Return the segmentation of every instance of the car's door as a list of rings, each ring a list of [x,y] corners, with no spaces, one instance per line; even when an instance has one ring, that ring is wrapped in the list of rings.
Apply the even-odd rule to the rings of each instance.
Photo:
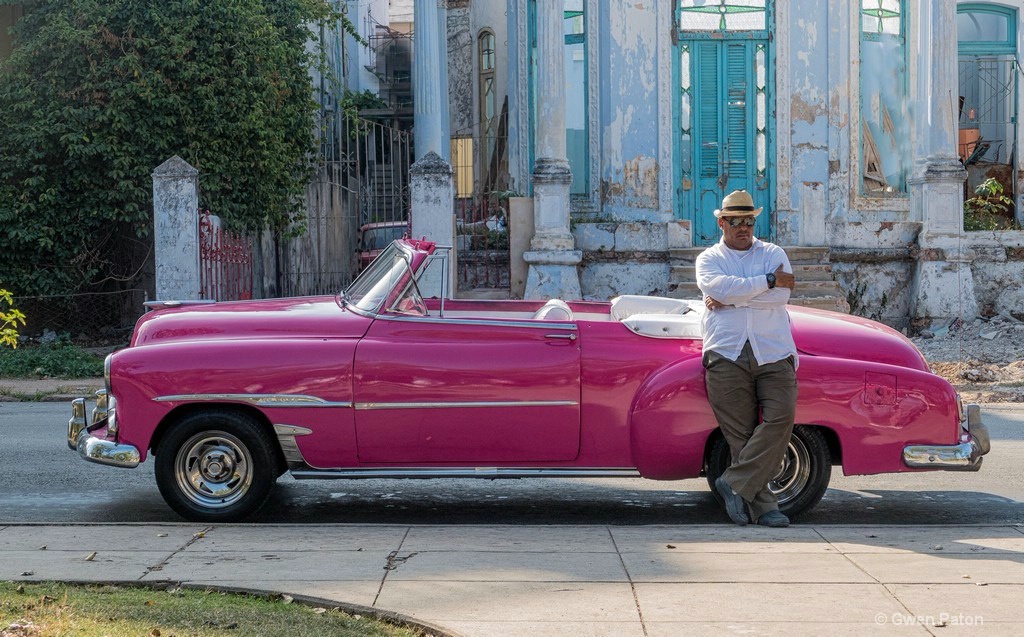
[[[575,323],[522,320],[456,319],[388,314],[376,319],[357,347],[354,378],[355,419],[360,463],[455,463],[464,464],[569,461],[578,455],[580,440],[580,348]]]

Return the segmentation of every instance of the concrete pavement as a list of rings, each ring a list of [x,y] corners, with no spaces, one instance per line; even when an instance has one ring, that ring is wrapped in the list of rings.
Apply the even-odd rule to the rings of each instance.
[[[61,580],[79,582],[174,583],[288,593],[396,613],[459,636],[599,636],[674,637],[678,635],[960,634],[1017,635],[1022,631],[1020,603],[1024,596],[1024,525],[974,526],[795,526],[782,530],[728,525],[676,526],[499,526],[118,524],[114,525],[0,525],[0,579],[19,581]]]

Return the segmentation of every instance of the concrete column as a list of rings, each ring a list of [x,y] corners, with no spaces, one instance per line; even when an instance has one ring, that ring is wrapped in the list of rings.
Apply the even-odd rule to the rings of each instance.
[[[529,267],[524,298],[555,298],[578,299],[582,296],[577,268],[582,258],[582,252],[574,249],[574,241],[570,229],[570,189],[572,178],[566,153],[563,3],[559,0],[536,0],[537,49],[537,82],[536,157],[532,179],[534,191],[534,233],[530,250],[523,255]]]
[[[414,3],[414,140],[416,161],[410,169],[411,234],[415,238],[425,238],[443,246],[454,246],[454,193],[453,172],[450,164],[446,159],[450,152],[447,117],[447,34],[446,23],[441,21],[445,13],[439,10],[438,0],[420,0]],[[448,273],[428,272],[428,278],[421,280],[420,291],[425,297],[441,296],[443,277],[447,277],[445,289],[448,296],[454,296],[454,255],[450,255]]]
[[[442,115],[446,109],[444,105],[448,98],[447,84],[442,84],[442,80],[447,77],[447,50],[442,48],[442,42],[447,43],[446,30],[438,32],[441,25],[437,0],[420,0],[414,3],[414,67],[413,71],[414,91],[414,118],[415,156],[417,161],[432,151],[442,158],[448,155],[446,148],[450,142],[442,136],[446,127],[442,120]]]
[[[438,17],[438,48],[439,84],[442,94],[439,117],[440,127],[440,150],[439,154],[446,162],[451,163],[450,148],[450,140],[451,136],[450,127],[450,98],[448,74],[448,19],[447,0],[439,0],[440,4],[437,11]]]
[[[416,239],[425,237],[439,245],[454,246],[454,195],[453,172],[451,166],[435,152],[430,152],[412,165],[410,172],[411,236]],[[441,296],[442,273],[435,270],[420,282],[420,291],[426,297]],[[448,298],[454,296],[454,276],[455,256],[450,254],[446,288]]]
[[[956,154],[958,119],[958,61],[956,30],[956,3],[950,2],[920,3],[920,64],[917,82],[919,122],[915,129],[920,138],[915,146],[917,157],[914,176],[909,180],[912,213],[923,222],[919,239],[920,252],[914,280],[914,317],[944,319],[955,317],[972,319],[978,312],[971,267],[974,254],[962,245],[963,219],[963,189],[966,173]]]
[[[156,168],[153,174],[155,267],[156,283],[156,300],[198,300],[200,296],[198,204],[198,171],[178,156],[174,156]]]

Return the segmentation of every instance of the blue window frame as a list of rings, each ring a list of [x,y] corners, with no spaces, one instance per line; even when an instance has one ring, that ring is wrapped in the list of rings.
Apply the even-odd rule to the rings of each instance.
[[[1012,8],[980,3],[958,4],[957,11],[958,49],[960,54],[1001,55],[1015,55],[1017,39],[1017,11]]]
[[[901,197],[907,194],[907,179],[910,162],[910,128],[907,106],[909,102],[908,87],[906,31],[906,0],[860,0],[860,109],[861,125],[860,190],[863,195],[873,197]]]

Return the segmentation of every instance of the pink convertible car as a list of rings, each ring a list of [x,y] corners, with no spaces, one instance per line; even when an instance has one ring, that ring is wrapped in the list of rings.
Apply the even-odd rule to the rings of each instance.
[[[442,284],[447,252],[427,242],[402,240],[393,242],[343,293],[333,296],[206,304],[168,303],[140,318],[129,346],[106,360],[106,386],[88,423],[84,399],[74,400],[67,441],[86,461],[131,468],[153,455],[158,488],[172,509],[191,521],[224,521],[244,519],[264,504],[278,477],[286,472],[299,479],[409,478],[638,477],[669,481],[703,475],[712,483],[730,459],[705,395],[699,326],[702,302],[626,295],[607,302],[449,300],[423,297],[420,290]],[[977,406],[963,406],[952,385],[930,372],[920,352],[902,334],[875,322],[841,314],[791,307],[793,330],[800,355],[797,423],[787,456],[771,484],[785,513],[794,517],[814,506],[826,491],[832,466],[841,464],[846,474],[978,469],[990,443]]]

